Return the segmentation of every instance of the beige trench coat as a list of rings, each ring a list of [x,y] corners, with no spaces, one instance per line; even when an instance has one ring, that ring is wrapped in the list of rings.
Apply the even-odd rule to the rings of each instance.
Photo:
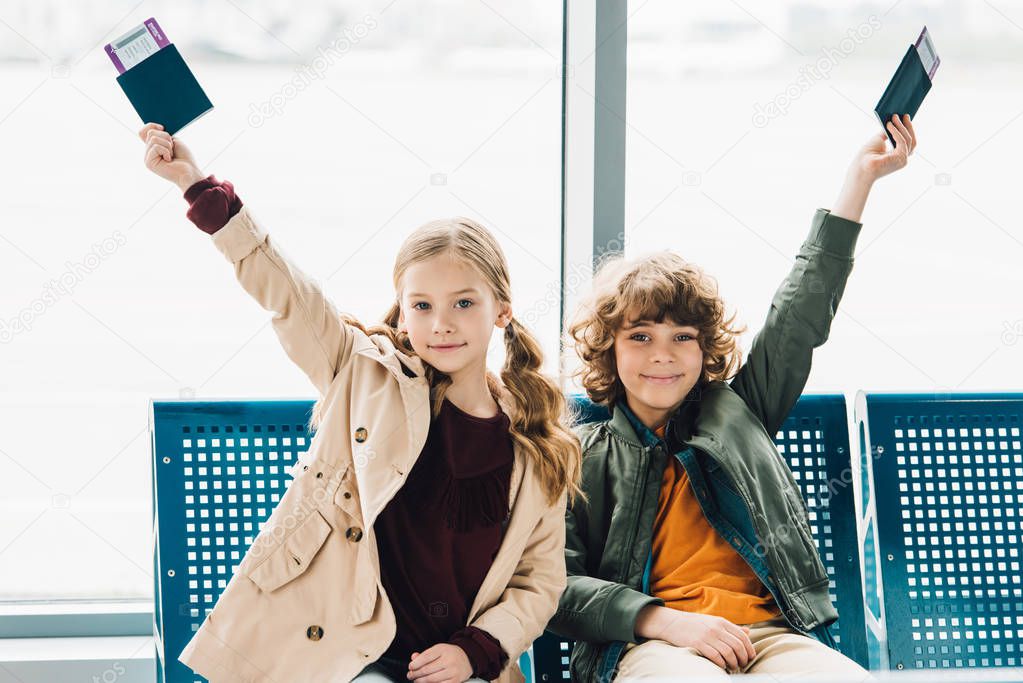
[[[395,634],[395,616],[380,581],[374,521],[402,484],[425,444],[430,422],[429,395],[421,360],[398,351],[383,335],[368,335],[344,323],[317,284],[292,264],[245,207],[211,238],[233,267],[242,286],[265,309],[274,313],[272,325],[289,357],[306,373],[325,400],[322,422],[308,450],[292,469],[293,481],[239,565],[218,602],[178,658],[214,683],[347,682],[386,651]],[[550,507],[526,456],[516,448],[510,491],[510,516],[502,544],[470,610],[467,623],[487,631],[499,641],[510,660],[497,680],[506,683],[524,681],[516,660],[544,630],[566,585],[564,552],[566,495]],[[496,400],[511,418],[514,407],[505,391]]]

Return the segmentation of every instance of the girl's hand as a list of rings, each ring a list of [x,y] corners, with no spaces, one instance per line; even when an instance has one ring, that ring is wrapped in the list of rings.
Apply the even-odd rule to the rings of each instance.
[[[903,115],[901,121],[898,115],[893,115],[891,120],[886,123],[886,127],[891,133],[896,142],[895,148],[888,151],[886,142],[887,136],[883,133],[879,133],[871,138],[861,149],[854,160],[851,171],[856,170],[871,182],[900,169],[906,166],[911,155],[917,144],[915,132],[909,115]]]
[[[664,630],[656,637],[679,647],[692,647],[708,659],[729,672],[740,672],[755,658],[756,653],[749,636],[749,628],[736,625],[725,619],[715,616],[677,611]]]
[[[433,646],[421,653],[413,653],[409,666],[408,678],[419,683],[463,683],[472,677],[473,673],[471,663],[463,650],[456,645],[442,643]]]
[[[185,144],[164,131],[162,125],[148,122],[139,133],[139,137],[146,145],[144,161],[147,168],[155,174],[176,184],[184,191],[197,181],[205,177],[198,168],[193,156]]]

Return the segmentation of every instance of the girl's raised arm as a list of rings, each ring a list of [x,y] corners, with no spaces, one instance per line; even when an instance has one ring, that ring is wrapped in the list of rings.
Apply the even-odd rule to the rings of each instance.
[[[224,204],[222,215],[228,219],[222,226],[199,226],[212,235],[212,241],[233,266],[238,281],[260,306],[274,314],[271,323],[287,354],[308,376],[321,396],[326,393],[338,371],[351,355],[356,330],[343,321],[318,284],[290,261],[244,205],[232,215],[223,186],[211,182],[198,196],[192,197],[193,213],[198,204]],[[145,159],[147,168],[186,191],[198,182],[205,179],[184,143],[164,132],[159,124],[147,124],[140,132],[140,137],[147,145]]]

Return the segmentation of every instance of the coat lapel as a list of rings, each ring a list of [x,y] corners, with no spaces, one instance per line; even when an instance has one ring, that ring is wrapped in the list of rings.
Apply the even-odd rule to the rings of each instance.
[[[522,491],[523,485],[532,469],[523,451],[516,445],[514,449],[514,461],[511,477],[509,497],[509,522],[506,528],[497,554],[477,593],[468,617],[468,624],[472,623],[485,608],[496,603],[507,584],[508,579],[515,570],[521,558],[521,549],[517,541],[521,533],[528,533],[535,525],[539,510],[526,491]],[[502,410],[514,421],[514,400],[502,386],[501,394],[496,398]]]
[[[392,374],[399,390],[402,405],[389,408],[403,412],[394,417],[398,425],[405,424],[408,436],[403,455],[398,450],[382,453],[379,457],[367,458],[363,466],[359,467],[359,461],[355,460],[353,469],[359,490],[365,528],[372,527],[378,515],[397,491],[397,479],[407,473],[414,464],[426,442],[431,419],[430,394],[424,375],[422,360],[399,353],[384,335],[375,334],[371,336],[356,335],[353,351],[380,364]],[[353,457],[358,455],[358,447],[353,449]],[[373,472],[365,471],[366,467],[374,467]],[[410,377],[408,371],[416,373],[416,377]]]

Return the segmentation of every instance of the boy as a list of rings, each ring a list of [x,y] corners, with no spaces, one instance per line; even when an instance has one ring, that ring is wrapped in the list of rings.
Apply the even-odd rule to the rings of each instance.
[[[582,487],[589,502],[578,501],[567,513],[566,558],[569,581],[549,630],[577,641],[571,659],[572,680],[590,682],[687,679],[714,680],[734,672],[792,676],[821,673],[862,681],[870,674],[837,651],[828,626],[838,618],[828,595],[828,577],[813,542],[803,499],[772,438],[799,397],[810,371],[813,349],[824,343],[850,271],[863,208],[873,181],[905,166],[917,140],[908,116],[887,123],[898,145],[887,152],[883,132],[872,138],[855,157],[833,212],[819,209],[792,270],[775,295],[766,323],[753,342],[746,365],[740,367],[733,316],[727,319],[713,279],[670,252],[630,261],[614,261],[602,269],[568,334],[583,362],[582,383],[591,399],[612,409],[611,419],[577,428],[584,454]]]

